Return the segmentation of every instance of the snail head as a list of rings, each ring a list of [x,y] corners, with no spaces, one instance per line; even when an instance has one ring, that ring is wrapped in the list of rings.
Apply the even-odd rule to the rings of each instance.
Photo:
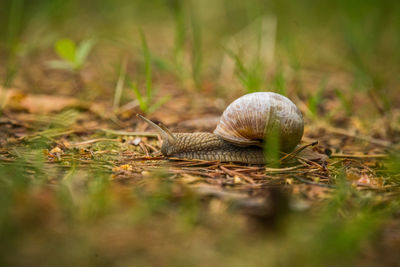
[[[139,114],[137,114],[137,116],[152,127],[158,131],[161,136],[163,143],[161,147],[161,153],[166,156],[169,156],[173,154],[175,150],[174,147],[175,144],[177,139],[175,135],[164,125],[160,123],[158,125],[145,117]]]

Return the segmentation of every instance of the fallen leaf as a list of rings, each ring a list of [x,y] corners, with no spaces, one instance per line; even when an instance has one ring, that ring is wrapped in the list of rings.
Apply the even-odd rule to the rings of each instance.
[[[79,100],[75,98],[64,96],[60,96],[41,94],[26,94],[17,90],[13,89],[5,90],[0,87],[0,93],[4,95],[4,108],[9,109],[16,111],[26,110],[31,113],[35,113],[44,114],[62,110],[63,109],[70,106],[75,106],[79,104]]]

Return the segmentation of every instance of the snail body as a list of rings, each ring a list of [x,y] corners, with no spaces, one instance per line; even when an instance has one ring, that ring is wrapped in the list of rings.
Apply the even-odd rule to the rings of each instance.
[[[151,121],[139,115],[145,121],[159,131],[163,140],[161,152],[164,156],[170,157],[192,159],[208,160],[212,161],[217,160],[224,162],[235,162],[253,164],[265,164],[265,159],[263,149],[265,139],[272,133],[277,133],[279,137],[281,150],[285,152],[289,152],[295,148],[300,141],[303,134],[304,125],[302,115],[294,103],[284,96],[270,92],[259,92],[245,95],[237,99],[228,106],[224,112],[217,127],[213,133],[202,132],[190,133],[172,133],[164,125],[157,125]]]

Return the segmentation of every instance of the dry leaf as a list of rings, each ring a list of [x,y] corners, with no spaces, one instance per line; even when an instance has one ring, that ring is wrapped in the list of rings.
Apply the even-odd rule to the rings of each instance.
[[[62,110],[63,109],[70,106],[75,106],[79,104],[79,100],[75,98],[65,96],[61,96],[40,94],[26,94],[14,89],[6,90],[2,89],[1,92],[5,95],[4,108],[8,108],[12,110],[25,110],[31,113],[37,113],[44,114]]]

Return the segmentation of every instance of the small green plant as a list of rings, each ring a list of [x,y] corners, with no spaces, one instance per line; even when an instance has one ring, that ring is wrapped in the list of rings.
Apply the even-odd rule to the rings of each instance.
[[[239,80],[245,89],[247,93],[257,92],[261,90],[265,80],[262,69],[262,64],[258,58],[254,61],[250,67],[246,67],[241,58],[236,54],[231,51],[226,50],[228,55],[235,61],[236,65],[236,74]]]
[[[133,82],[131,83],[131,87],[139,103],[140,108],[145,114],[149,114],[154,112],[169,100],[170,96],[168,95],[161,98],[158,101],[154,102],[154,95],[155,93],[152,82],[152,73],[151,62],[152,64],[151,54],[144,34],[142,30],[140,30],[140,35],[142,44],[142,48],[144,57],[145,69],[145,91],[143,94],[139,88],[138,89],[137,83]]]
[[[235,35],[227,45],[225,51],[230,58],[235,62],[235,74],[245,89],[247,93],[261,91],[264,89],[266,82],[266,75],[268,64],[268,60],[266,54],[271,53],[271,46],[264,36],[269,35],[274,36],[274,24],[269,16],[260,17],[257,10],[250,9],[250,14],[253,14],[250,24],[237,33]],[[281,87],[277,90],[282,92],[284,84],[277,80],[276,83]],[[251,40],[246,42],[242,40]]]
[[[346,93],[348,94],[342,93],[344,92],[336,88],[334,91],[337,97],[341,103],[341,106],[344,110],[347,116],[349,116],[351,115],[353,111],[352,106],[352,102],[351,100],[353,96],[352,90],[348,90],[351,91]],[[350,97],[346,95],[350,94]]]
[[[72,40],[67,38],[63,38],[58,40],[55,45],[54,49],[57,54],[62,60],[53,60],[48,63],[50,67],[57,69],[64,69],[69,70],[75,72],[79,72],[83,67],[86,61],[87,57],[92,49],[95,42],[91,39],[84,40],[78,45]]]
[[[273,76],[272,83],[273,88],[271,89],[275,91],[275,92],[286,96],[287,95],[286,88],[286,80],[283,72],[281,67],[280,65],[275,75]]]
[[[63,38],[58,40],[55,45],[54,49],[57,54],[62,60],[53,60],[48,62],[48,65],[52,68],[57,69],[61,69],[71,71],[74,75],[75,80],[77,88],[84,88],[85,86],[84,82],[81,75],[81,71],[86,61],[87,57],[92,49],[95,42],[91,39],[84,40],[78,45],[72,40],[67,38]]]
[[[325,88],[326,83],[326,79],[324,77],[321,82],[319,87],[316,93],[309,96],[308,101],[308,106],[311,113],[312,117],[316,117],[318,114],[318,108],[320,105],[323,99],[323,95]]]

